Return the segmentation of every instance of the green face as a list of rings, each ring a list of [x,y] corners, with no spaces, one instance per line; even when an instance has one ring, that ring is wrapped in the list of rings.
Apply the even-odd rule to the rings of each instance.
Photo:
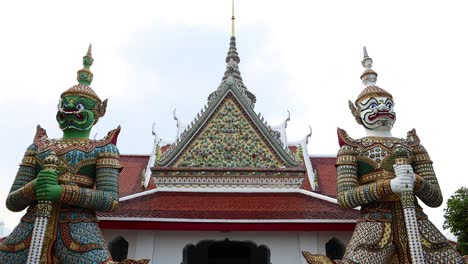
[[[56,118],[59,124],[59,126],[63,131],[74,130],[83,131],[89,131],[95,122],[95,117],[94,110],[96,106],[96,101],[86,97],[80,96],[64,96],[60,101],[58,106],[58,110]]]

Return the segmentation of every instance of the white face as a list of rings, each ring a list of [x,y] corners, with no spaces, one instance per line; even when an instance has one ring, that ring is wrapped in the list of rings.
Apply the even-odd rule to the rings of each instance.
[[[368,69],[372,68],[372,60],[370,59],[365,59],[364,62],[364,67]]]
[[[394,103],[392,99],[387,97],[382,97],[374,97],[368,98],[358,102],[360,109],[360,117],[362,121],[363,126],[368,129],[373,130],[381,130],[379,131],[391,130],[396,119],[396,115],[394,111],[393,112]]]

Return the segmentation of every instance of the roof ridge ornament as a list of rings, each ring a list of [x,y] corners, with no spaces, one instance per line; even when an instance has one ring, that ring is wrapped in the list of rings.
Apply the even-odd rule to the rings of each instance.
[[[378,76],[376,72],[372,69],[373,61],[369,56],[366,48],[364,45],[363,49],[363,53],[364,53],[363,59],[361,62],[362,66],[366,69],[365,70],[360,77],[364,85],[367,87],[376,85],[377,77]]]

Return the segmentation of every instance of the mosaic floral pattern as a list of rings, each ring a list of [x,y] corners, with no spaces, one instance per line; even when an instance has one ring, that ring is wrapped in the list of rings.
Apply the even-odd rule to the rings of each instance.
[[[231,98],[227,98],[199,134],[197,138],[192,142],[176,163],[175,166],[186,167],[246,167],[269,168],[276,168],[284,166],[270,148],[259,133],[244,115],[238,104]]]

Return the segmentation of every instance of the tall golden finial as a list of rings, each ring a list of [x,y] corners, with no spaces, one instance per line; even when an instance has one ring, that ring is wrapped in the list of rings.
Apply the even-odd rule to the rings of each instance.
[[[235,36],[235,23],[234,8],[234,0],[232,0],[232,19],[231,17],[232,23],[231,36]]]

